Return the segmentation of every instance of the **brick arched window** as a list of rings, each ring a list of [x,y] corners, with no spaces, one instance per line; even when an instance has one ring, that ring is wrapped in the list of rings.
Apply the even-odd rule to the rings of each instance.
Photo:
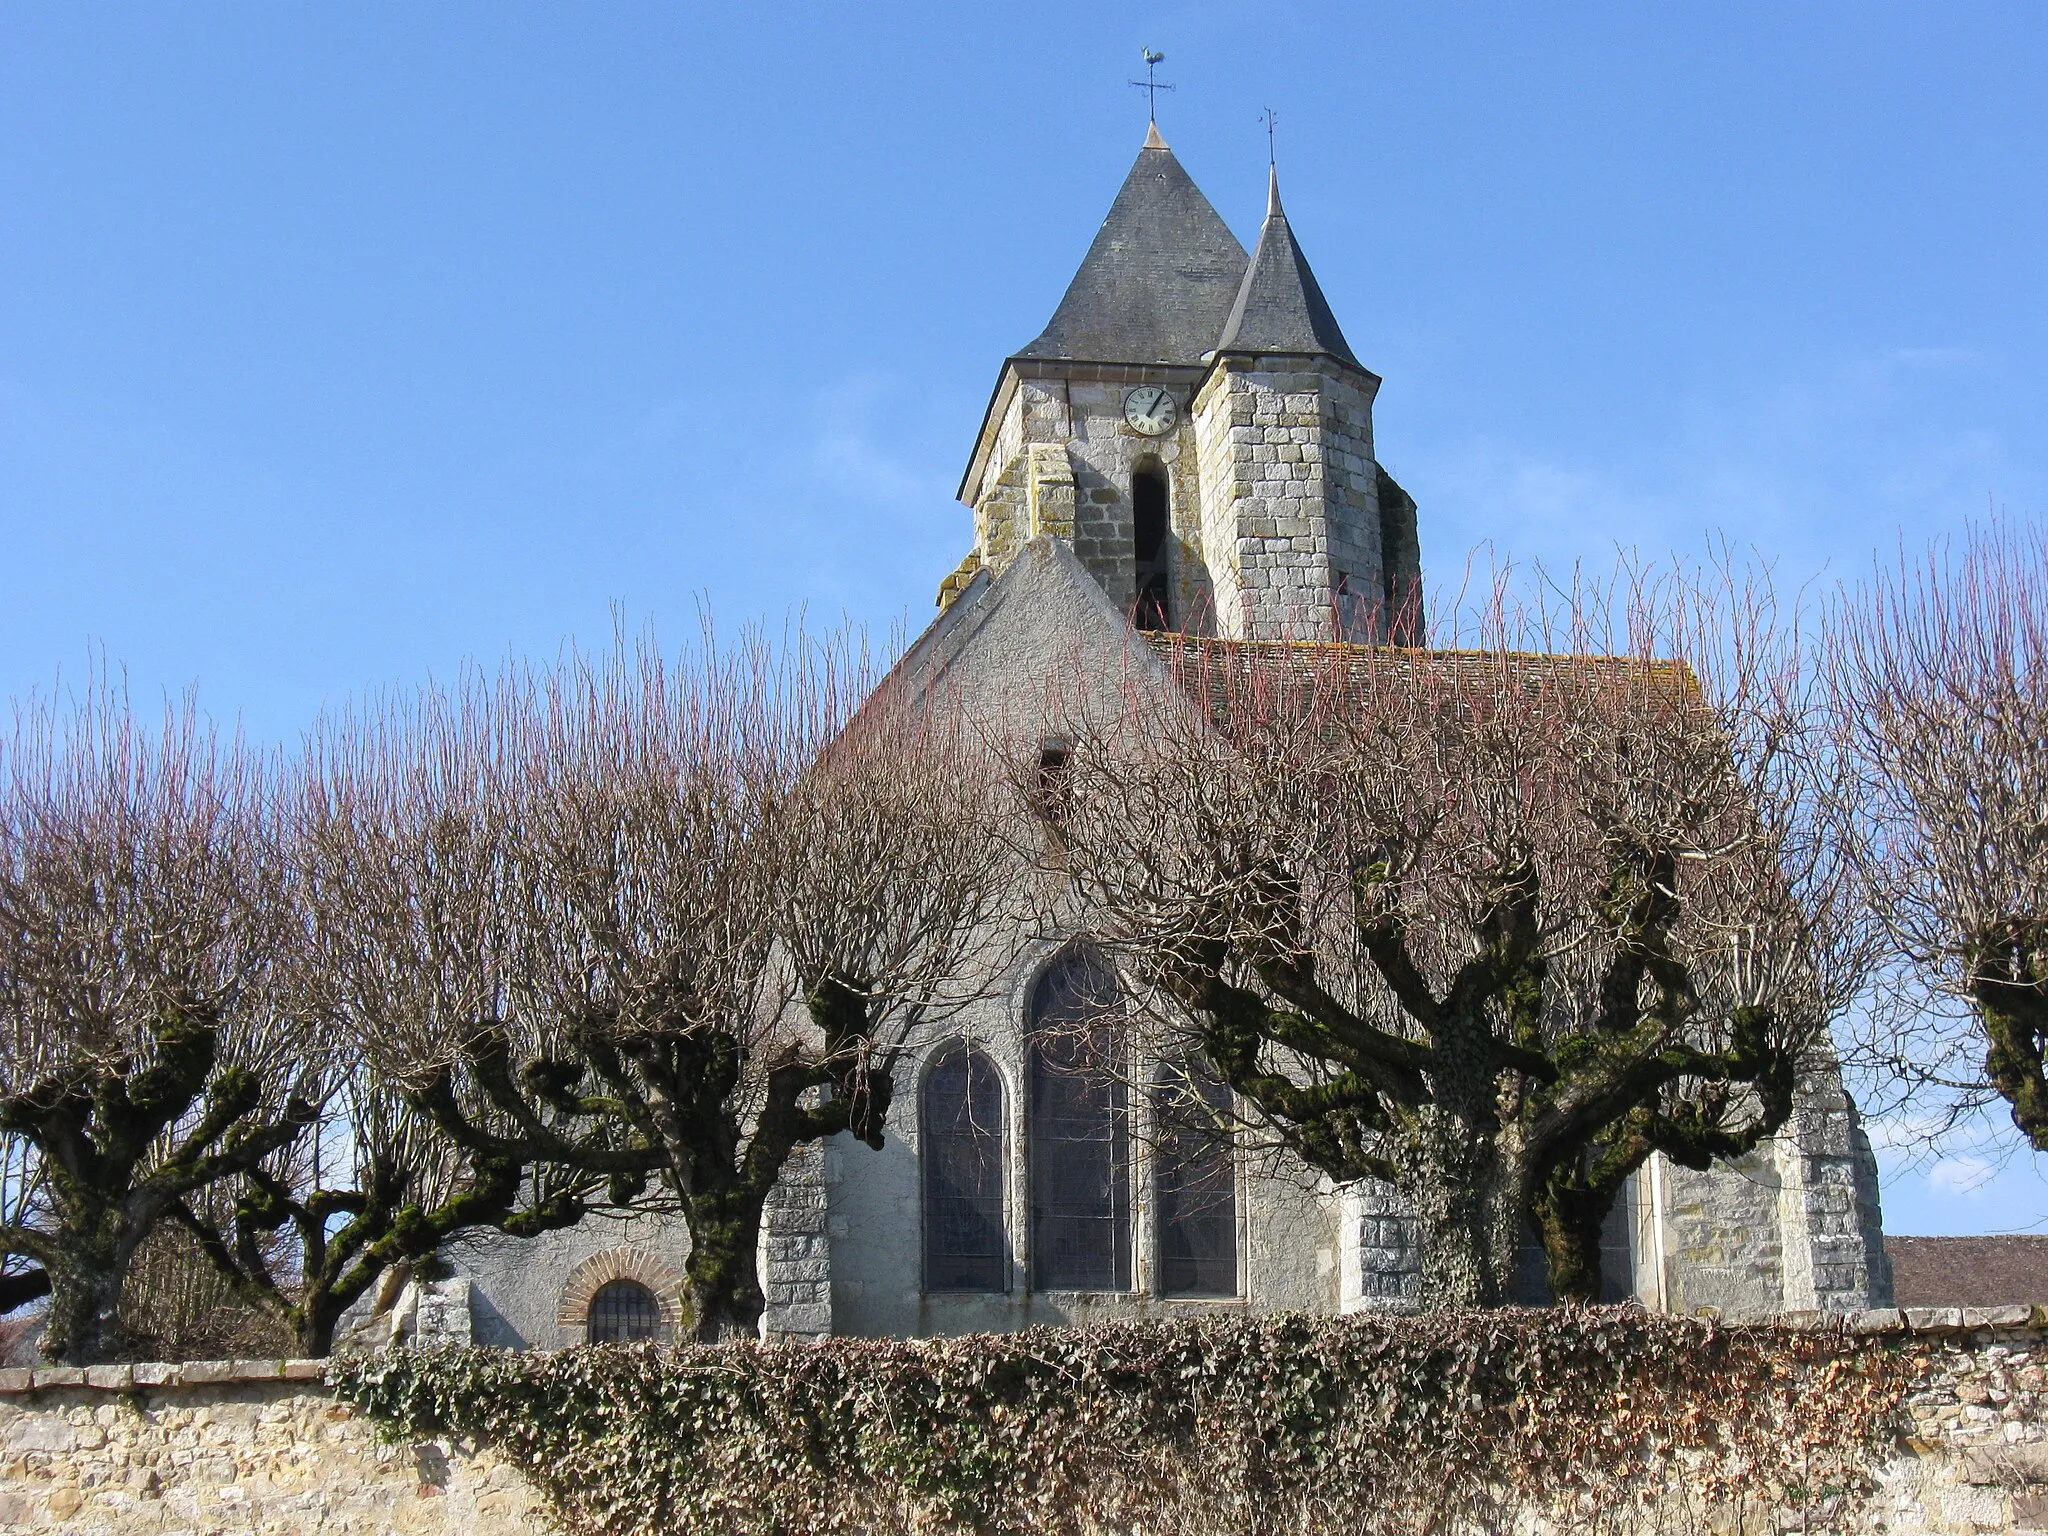
[[[662,1332],[662,1315],[660,1303],[651,1290],[635,1281],[622,1279],[609,1282],[600,1287],[592,1298],[587,1312],[586,1341],[592,1344],[641,1342],[657,1338]]]
[[[1036,983],[1030,1000],[1029,1091],[1030,1256],[1033,1288],[1043,1290],[1126,1290],[1131,1284],[1129,1139],[1123,1074],[1120,1001],[1113,973],[1095,952],[1076,946],[1057,958]]]
[[[682,1274],[660,1257],[636,1247],[619,1247],[597,1253],[579,1263],[566,1280],[558,1304],[557,1321],[566,1342],[618,1342],[644,1338],[672,1339],[681,1317]],[[637,1333],[641,1320],[651,1316],[651,1331]]]
[[[1172,1061],[1163,1065],[1152,1095],[1156,1141],[1155,1184],[1160,1295],[1227,1298],[1238,1294],[1237,1187],[1231,1135],[1232,1095],[1205,1062]]]
[[[923,1184],[924,1287],[927,1291],[998,1292],[1008,1288],[1009,1249],[1005,1234],[1003,1165],[1005,1106],[1002,1081],[993,1063],[983,1054],[958,1043],[942,1053],[927,1073],[920,1095],[920,1154]]]

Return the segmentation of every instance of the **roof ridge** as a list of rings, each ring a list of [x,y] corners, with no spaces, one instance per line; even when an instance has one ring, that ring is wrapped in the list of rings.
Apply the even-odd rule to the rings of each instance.
[[[1652,666],[1690,666],[1683,657],[1642,656],[1625,652],[1584,653],[1469,647],[1404,646],[1389,643],[1314,639],[1252,639],[1170,633],[1148,632],[1145,637],[1149,644],[1161,650],[1185,647],[1228,647],[1274,651],[1389,654],[1435,658],[1481,658],[1504,657],[1529,660],[1616,662],[1645,662]]]

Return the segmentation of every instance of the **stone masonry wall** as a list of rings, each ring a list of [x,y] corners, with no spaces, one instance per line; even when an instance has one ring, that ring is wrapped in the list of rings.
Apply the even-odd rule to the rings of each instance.
[[[764,1209],[759,1266],[767,1303],[762,1322],[763,1336],[771,1341],[801,1341],[829,1337],[833,1331],[831,1257],[825,1172],[826,1152],[822,1144],[812,1143],[796,1149],[788,1159]]]
[[[1205,555],[1219,594],[1218,626],[1224,634],[1254,638],[1327,638],[1335,609],[1349,639],[1375,639],[1381,581],[1376,468],[1372,458],[1369,391],[1347,375],[1320,370],[1307,359],[1258,359],[1218,368],[1197,400],[1201,442]],[[1224,605],[1224,570],[1230,571],[1233,603]],[[1342,602],[1336,586],[1340,572],[1346,585]]]
[[[0,1371],[0,1531],[9,1535],[63,1531],[85,1536],[206,1536],[229,1532],[289,1536],[533,1536],[553,1530],[538,1494],[489,1451],[451,1441],[379,1444],[371,1425],[326,1393],[321,1361],[254,1361]]]

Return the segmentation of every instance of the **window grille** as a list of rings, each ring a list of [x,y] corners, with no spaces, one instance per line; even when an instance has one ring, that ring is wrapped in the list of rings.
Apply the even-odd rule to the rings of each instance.
[[[1232,1099],[1228,1088],[1203,1064],[1171,1063],[1154,1093],[1158,1153],[1156,1179],[1160,1294],[1171,1296],[1231,1297],[1239,1294],[1236,1174],[1229,1131]]]
[[[986,1055],[956,1047],[931,1068],[923,1085],[921,1109],[921,1155],[924,1201],[924,1286],[927,1291],[996,1292],[1008,1289],[1009,1252],[1005,1234],[1003,1189],[1004,1097],[1000,1076]]]
[[[621,1279],[606,1283],[592,1296],[587,1319],[586,1337],[589,1343],[629,1343],[655,1339],[661,1333],[661,1312],[658,1300],[647,1287],[634,1281]]]
[[[1071,951],[1052,965],[1034,989],[1031,1011],[1030,1098],[1031,1269],[1034,1288],[1045,1290],[1127,1290],[1131,1283],[1130,1207],[1128,1131],[1120,1049],[1120,1008],[1114,977],[1100,959],[1084,951]]]

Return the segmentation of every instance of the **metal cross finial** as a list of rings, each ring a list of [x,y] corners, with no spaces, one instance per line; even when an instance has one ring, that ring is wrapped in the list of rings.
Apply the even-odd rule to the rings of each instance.
[[[1269,165],[1276,165],[1275,131],[1277,115],[1273,108],[1267,107],[1261,110],[1269,141]]]
[[[1156,123],[1156,92],[1162,89],[1172,91],[1176,86],[1167,83],[1157,82],[1154,76],[1155,66],[1165,60],[1165,55],[1148,47],[1141,49],[1141,55],[1147,67],[1147,78],[1144,82],[1133,80],[1128,83],[1135,87],[1146,89],[1148,93],[1148,117]]]

